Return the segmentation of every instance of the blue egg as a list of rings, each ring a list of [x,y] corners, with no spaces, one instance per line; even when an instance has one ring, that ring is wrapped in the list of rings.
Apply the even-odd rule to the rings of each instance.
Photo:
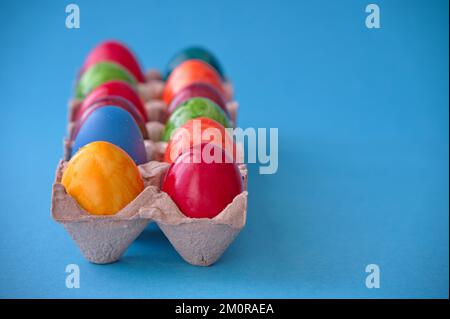
[[[72,155],[76,153],[78,149],[89,143],[96,141],[105,141],[116,145],[123,149],[134,160],[137,165],[147,162],[146,154],[143,137],[138,126],[132,116],[124,109],[114,106],[105,106],[99,108],[91,113],[84,122],[79,130],[72,147]]]

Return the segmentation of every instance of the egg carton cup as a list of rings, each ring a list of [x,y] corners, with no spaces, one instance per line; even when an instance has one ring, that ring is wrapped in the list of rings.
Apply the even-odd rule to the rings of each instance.
[[[144,101],[149,119],[162,123],[166,122],[168,118],[167,110],[168,106],[162,101],[162,96],[165,84],[160,72],[155,69],[150,69],[146,75],[146,83],[138,83],[138,91],[141,97]],[[223,84],[227,100],[226,107],[233,127],[235,127],[237,118],[238,104],[233,98],[234,92],[232,82],[227,79]]]
[[[217,261],[245,225],[246,221],[247,198],[248,194],[246,189],[240,194],[220,213],[212,219],[205,218],[195,219],[184,216],[166,192],[161,191],[161,183],[170,164],[154,161],[137,166],[144,182],[144,190],[131,202],[115,215],[92,215],[79,206],[75,200],[66,192],[65,188],[61,183],[62,176],[68,162],[61,159],[57,167],[55,181],[53,185],[52,196],[51,213],[54,220],[63,225],[69,234],[76,243],[87,260],[97,264],[105,264],[117,261],[129,246],[140,234],[150,222],[156,222],[171,244],[185,261],[193,265],[204,266],[210,265]],[[247,177],[247,171],[245,166],[241,166],[240,170],[245,181]]]

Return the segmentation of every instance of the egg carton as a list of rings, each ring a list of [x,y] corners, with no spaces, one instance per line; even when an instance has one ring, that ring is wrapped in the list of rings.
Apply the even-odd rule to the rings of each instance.
[[[62,177],[71,153],[71,143],[65,138],[64,143],[64,157],[58,164],[52,191],[51,213],[54,220],[62,224],[80,249],[85,258],[95,264],[107,264],[117,261],[132,243],[151,222],[155,222],[181,257],[190,264],[200,266],[209,266],[217,261],[246,224],[247,198],[247,168],[245,164],[238,164],[243,179],[244,191],[235,197],[233,201],[221,212],[213,218],[190,218],[184,215],[173,201],[170,196],[161,190],[163,178],[170,165],[162,161],[167,143],[159,141],[164,127],[162,122],[164,115],[157,102],[157,93],[145,103],[151,121],[147,123],[148,139],[144,140],[148,162],[137,167],[144,182],[144,189],[136,198],[120,211],[114,215],[94,215],[87,212],[68,194],[61,182]],[[79,105],[75,99],[69,102],[69,121],[68,130],[71,131],[73,124],[70,120]],[[234,116],[232,120],[236,123],[237,102],[230,102],[226,105]],[[153,81],[163,81],[157,72],[149,72],[149,75],[155,74],[156,80],[149,79],[148,85],[152,87],[156,82],[149,84]],[[243,155],[238,155],[237,163],[242,163]],[[238,154],[244,154],[241,150]]]

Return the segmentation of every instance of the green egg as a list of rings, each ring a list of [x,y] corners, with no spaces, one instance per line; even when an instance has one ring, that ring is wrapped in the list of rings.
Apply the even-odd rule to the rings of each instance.
[[[168,120],[162,137],[163,141],[169,141],[172,133],[176,128],[180,127],[188,121],[195,118],[204,117],[212,119],[219,123],[225,127],[231,127],[229,120],[227,116],[221,108],[215,103],[209,99],[205,98],[196,97],[188,100],[181,104],[171,115]]]
[[[100,62],[93,65],[86,70],[81,76],[77,84],[76,89],[76,98],[81,100],[85,98],[90,92],[100,85],[106,82],[113,80],[120,80],[126,82],[135,87],[137,83],[134,77],[131,73],[121,66],[115,63],[109,62]]]

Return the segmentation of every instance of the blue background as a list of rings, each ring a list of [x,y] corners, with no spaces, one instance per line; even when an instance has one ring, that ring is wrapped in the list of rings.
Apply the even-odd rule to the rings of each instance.
[[[370,30],[365,27],[365,7],[370,1],[206,1],[94,1],[76,1],[81,11],[81,28],[69,30],[65,26],[67,1],[1,1],[0,6],[0,72],[1,114],[0,118],[1,166],[0,297],[268,297],[333,298],[448,297],[449,277],[449,170],[449,83],[448,1],[376,1],[381,9],[381,30]],[[202,43],[216,53],[235,84],[237,99],[240,103],[239,122],[240,127],[279,127],[279,171],[274,175],[259,175],[257,165],[250,165],[248,221],[246,227],[216,265],[206,268],[193,267],[184,262],[156,226],[149,227],[128,250],[120,262],[105,266],[94,265],[85,261],[65,230],[50,218],[50,199],[55,167],[62,154],[62,138],[65,133],[68,100],[76,72],[89,50],[98,42],[109,37],[123,40],[136,52],[145,67],[163,68],[174,52],[187,45]],[[381,267],[381,289],[365,288],[365,266],[372,262]],[[75,263],[81,267],[81,289],[65,288],[65,265]]]

